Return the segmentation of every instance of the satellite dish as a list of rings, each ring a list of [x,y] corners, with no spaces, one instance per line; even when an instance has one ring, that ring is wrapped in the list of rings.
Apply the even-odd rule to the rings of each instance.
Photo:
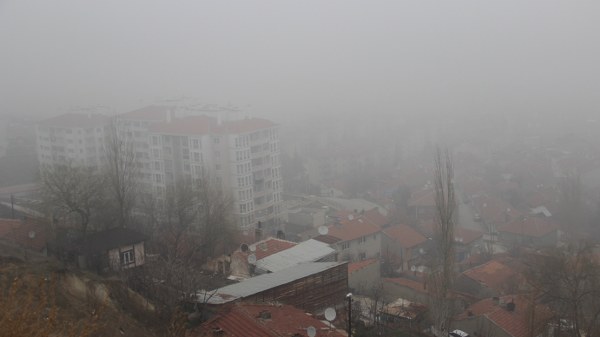
[[[412,272],[416,271],[416,267],[413,265],[414,266],[410,266],[412,267],[410,268]]]
[[[318,229],[318,233],[321,235],[327,235],[328,233],[328,227],[324,226],[320,226]]]
[[[240,246],[240,250],[243,252],[247,252],[249,249],[249,247],[246,243],[242,243]]]
[[[255,264],[257,260],[256,255],[254,254],[250,254],[247,259],[250,264]]]
[[[330,307],[326,309],[324,315],[327,321],[332,322],[336,317],[336,312],[334,308]]]
[[[307,331],[307,335],[310,337],[315,337],[316,335],[316,328],[312,326],[310,326],[305,330]]]
[[[256,246],[252,245],[253,246],[249,246],[249,250],[252,252],[255,252],[256,250]]]
[[[35,231],[30,231],[28,234],[28,236],[30,239],[34,239],[36,235]]]

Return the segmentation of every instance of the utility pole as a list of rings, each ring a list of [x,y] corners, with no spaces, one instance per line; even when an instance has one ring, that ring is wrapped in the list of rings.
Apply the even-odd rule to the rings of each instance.
[[[348,337],[352,337],[352,293],[348,293],[346,296],[346,297],[348,301]]]
[[[10,195],[11,201],[11,215],[13,219],[15,219],[14,206],[14,195],[12,194]]]

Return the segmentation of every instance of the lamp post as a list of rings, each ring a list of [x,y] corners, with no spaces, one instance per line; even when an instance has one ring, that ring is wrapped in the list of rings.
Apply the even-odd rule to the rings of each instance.
[[[348,293],[346,296],[346,297],[348,301],[348,337],[352,337],[352,293]]]

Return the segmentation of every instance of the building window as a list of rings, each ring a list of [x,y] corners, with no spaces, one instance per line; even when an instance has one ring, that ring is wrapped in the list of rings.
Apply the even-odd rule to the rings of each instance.
[[[342,250],[349,249],[350,245],[350,242],[344,242],[341,244],[341,248]]]
[[[134,250],[132,249],[129,250],[121,252],[121,261],[122,265],[128,265],[134,263],[135,263],[135,259]]]
[[[366,258],[366,253],[364,252],[360,252],[359,255],[359,260],[365,260]]]

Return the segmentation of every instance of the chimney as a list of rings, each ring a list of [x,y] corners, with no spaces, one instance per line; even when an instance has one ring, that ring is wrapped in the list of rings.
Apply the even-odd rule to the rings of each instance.
[[[259,224],[257,228],[255,230],[255,242],[261,241],[262,239],[262,234],[263,234],[262,230],[260,226],[260,221]]]
[[[272,317],[270,312],[266,310],[259,312],[259,318],[264,320],[271,319]]]
[[[512,301],[506,304],[506,310],[510,312],[514,312],[516,308],[516,303],[515,305],[514,300],[510,300]]]

